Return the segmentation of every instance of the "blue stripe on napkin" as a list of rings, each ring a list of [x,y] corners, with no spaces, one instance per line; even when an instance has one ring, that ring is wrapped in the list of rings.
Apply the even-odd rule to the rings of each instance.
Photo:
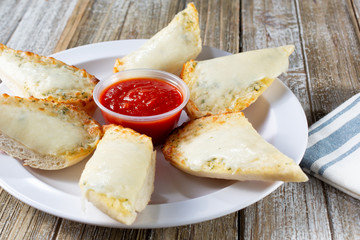
[[[344,113],[347,111],[348,111],[358,103],[359,103],[360,99],[360,95],[359,97],[355,99],[356,100],[352,102],[342,110],[340,111],[336,114],[330,119],[319,126],[309,131],[309,136],[310,136],[315,133],[319,131],[330,124],[331,123],[339,117]]]
[[[309,131],[309,142],[308,147],[300,164],[307,172],[318,174],[322,176],[329,167],[336,167],[336,163],[338,163],[347,157],[355,157],[350,155],[360,147],[359,141],[355,144],[350,140],[355,137],[360,133],[360,93],[358,93],[325,117],[311,127]]]
[[[351,154],[357,149],[360,148],[360,142],[354,146],[348,151],[331,161],[326,164],[325,164],[319,169],[318,173],[321,175],[323,175],[325,170],[330,167],[336,163],[340,161]]]
[[[306,150],[304,157],[302,161],[303,167],[310,169],[312,164],[317,160],[329,154],[335,150],[341,147],[350,139],[355,136],[359,132],[360,128],[360,113],[354,118],[349,121],[330,135],[329,136],[318,141],[313,145]]]

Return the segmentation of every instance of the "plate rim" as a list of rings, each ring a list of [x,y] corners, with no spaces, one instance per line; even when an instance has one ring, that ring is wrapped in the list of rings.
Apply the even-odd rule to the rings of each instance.
[[[260,183],[269,185],[256,199],[252,199],[241,205],[241,207],[232,205],[225,210],[207,215],[194,218],[190,221],[186,220],[174,222],[168,222],[160,224],[156,222],[147,224],[135,221],[134,225],[128,226],[120,223],[114,220],[109,217],[108,221],[102,222],[90,221],[85,214],[77,217],[70,216],[58,209],[54,209],[45,204],[36,201],[12,186],[0,174],[0,186],[6,191],[21,201],[35,208],[58,217],[86,224],[108,227],[119,228],[127,228],[136,229],[172,227],[201,222],[208,220],[217,218],[245,208],[254,203],[262,199],[274,191],[284,183],[281,181]],[[116,45],[126,45],[130,44],[132,48],[137,48],[148,39],[129,39],[125,40],[119,40],[102,42],[84,45],[69,49],[49,55],[65,62],[69,62],[73,61],[72,65],[80,65],[87,61],[97,60],[95,59],[88,59],[95,57],[90,54],[80,54],[88,52],[89,48],[97,49],[101,49],[105,47]],[[148,205],[144,211],[154,212],[162,207],[166,209],[174,205],[185,204],[184,202],[198,204],[197,202],[203,200],[203,198],[208,198],[214,197],[213,201],[220,201],[224,200],[222,195],[224,191],[233,192],[238,192],[239,181],[220,190],[213,193],[196,198],[178,202],[159,204],[154,204]],[[286,93],[294,103],[296,108],[301,111],[298,112],[301,118],[302,128],[307,129],[307,122],[305,114],[301,105],[297,98],[287,86],[277,78],[273,84],[279,84],[285,89]],[[307,130],[298,154],[300,156],[294,161],[299,164],[305,152],[307,141]],[[55,195],[60,193],[71,196],[70,198],[78,199],[79,198],[66,192],[62,192],[58,189],[46,184],[39,179],[34,179],[40,182],[47,185],[48,188],[53,188]],[[97,54],[97,59],[104,57],[110,57],[108,51],[104,51],[100,54]],[[215,51],[223,52],[225,55],[232,54],[222,50],[207,46],[203,47]],[[249,185],[258,183],[254,181],[250,181]],[[75,58],[71,57],[75,54],[80,55]],[[111,51],[113,55],[120,56],[112,51]],[[0,83],[0,90],[4,84]],[[0,159],[4,157],[0,154]],[[32,173],[28,173],[33,177]],[[87,208],[92,206],[88,205]],[[103,214],[101,211],[99,214]],[[44,186],[39,186],[43,188]]]

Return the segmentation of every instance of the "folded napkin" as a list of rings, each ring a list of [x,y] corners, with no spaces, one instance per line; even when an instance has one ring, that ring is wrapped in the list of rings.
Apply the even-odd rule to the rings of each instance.
[[[314,124],[309,129],[309,135],[307,148],[303,158],[300,164],[304,171],[312,175],[355,198],[360,199],[360,92]]]

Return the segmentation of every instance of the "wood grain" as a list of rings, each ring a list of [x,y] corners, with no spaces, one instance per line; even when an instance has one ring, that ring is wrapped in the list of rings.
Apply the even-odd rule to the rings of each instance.
[[[176,13],[182,10],[186,7],[186,2],[165,2],[161,4],[137,1],[124,3],[120,1],[117,2],[118,6],[114,7],[113,2],[106,6],[102,5],[96,1],[79,1],[64,30],[63,39],[72,39],[67,42],[61,39],[55,49],[58,51],[68,48],[100,41],[108,41],[120,39],[145,38],[149,38],[169,23]],[[151,231],[150,239],[161,239],[167,236],[165,239],[182,239],[190,237],[195,237],[203,236],[205,231],[211,239],[218,239],[223,236],[223,231],[218,230],[227,229],[228,235],[231,239],[237,235],[237,227],[229,228],[236,222],[237,214],[235,213],[227,217],[188,226],[183,226],[175,228],[159,229]],[[66,239],[68,235],[71,236],[73,232],[83,237],[93,235],[88,231],[93,231],[93,228],[86,228],[81,224],[75,224],[67,220],[63,220],[59,229],[59,236]],[[215,26],[217,30],[202,32],[202,38],[207,42],[214,45],[217,41],[210,39],[217,39],[213,35],[220,31],[219,24],[208,23],[206,20],[211,18],[203,18],[207,15],[202,15],[203,25],[209,28]],[[111,235],[121,236],[125,239],[140,238],[146,234],[142,231],[128,231],[113,229]],[[232,44],[233,49],[224,46],[224,50],[233,51],[237,51],[238,47],[238,25],[233,25],[235,28],[231,33],[237,36],[232,42],[227,40],[224,41]],[[227,11],[231,8],[234,13],[234,18],[238,19],[239,6],[234,9],[233,5],[229,4],[224,7],[222,11]],[[219,5],[213,4],[210,6],[206,6],[206,14],[211,14]],[[150,15],[157,16],[150,20],[141,18],[142,15]],[[98,32],[94,33],[91,26],[99,26],[105,26],[95,28]],[[91,6],[91,11],[85,11],[85,6]],[[118,9],[121,7],[122,11],[116,11],[113,9]],[[86,31],[81,31],[81,27],[87,29]],[[102,233],[107,235],[108,230]],[[199,11],[204,12],[200,6]],[[227,35],[223,33],[224,38]]]
[[[309,86],[313,109],[313,122],[319,119],[359,91],[360,87],[359,77],[360,71],[359,67],[360,60],[359,49],[358,27],[356,23],[352,5],[347,1],[298,1],[301,24],[303,31],[303,42],[308,64],[312,66],[308,68],[311,81]]]
[[[184,9],[187,3],[183,0],[176,3],[172,1],[159,4],[149,2],[129,1],[125,3],[118,1],[119,6],[115,7],[111,4],[104,6],[95,1],[79,1],[72,16],[63,32],[69,36],[63,36],[64,39],[72,39],[67,43],[60,39],[55,51],[59,51],[64,49],[99,41],[107,41],[121,39],[144,38],[149,38],[169,23],[176,13]],[[236,224],[237,214],[235,213],[226,217],[188,226],[183,226],[174,228],[160,229],[153,230],[150,235],[140,231],[128,231],[113,229],[111,235],[120,236],[125,239],[140,238],[145,235],[149,235],[149,239],[174,239],[197,238],[206,234],[209,238],[205,239],[218,239],[222,237],[224,232],[222,230],[226,229],[229,239],[233,239],[237,234],[237,228]],[[229,19],[225,22],[219,19],[220,15],[214,20],[209,21],[211,13],[221,5],[210,2],[210,6],[203,3],[194,2],[200,13],[204,12],[207,14],[200,14],[201,26],[208,30],[202,30],[202,39],[211,46],[215,46],[217,42],[217,37],[221,32],[224,39],[221,44],[227,43],[229,46],[220,46],[225,50],[234,52],[238,51],[239,38],[237,21],[232,25],[233,29],[228,32],[237,37],[227,36],[226,32],[220,30],[220,23],[226,24],[234,19],[238,19],[239,7],[233,4],[229,4],[222,6],[222,12],[232,11],[233,19]],[[93,231],[93,228],[86,228],[81,224],[74,224],[68,220],[63,220],[59,229],[59,236],[65,238],[73,232],[86,236],[91,235],[89,231]],[[151,15],[157,16],[150,20],[141,18],[142,15]],[[95,35],[90,26],[100,25],[105,27],[96,28],[97,32]],[[85,5],[92,8],[90,12],[83,10]],[[122,12],[112,10],[117,9],[121,6]],[[81,31],[81,28],[86,28],[88,31]]]
[[[308,90],[308,79],[306,71],[307,68],[301,40],[301,30],[298,24],[297,11],[295,2],[291,1],[244,1],[242,8],[242,43],[243,51],[286,45],[295,45],[295,51],[290,57],[289,68],[286,75],[282,75],[279,77],[293,92],[301,103],[309,122],[310,118],[311,108]]]
[[[1,221],[0,222],[1,235],[0,239],[49,239],[54,235],[54,231],[53,231],[57,224],[58,218],[51,215],[35,209],[21,202],[7,194],[4,190],[0,194],[0,200],[3,206],[0,210]]]
[[[46,55],[51,53],[67,21],[66,21],[72,12],[72,6],[74,2],[70,0],[39,1],[20,1],[4,0],[0,2],[0,41],[10,47],[26,51],[32,51],[39,54]],[[0,210],[0,239],[51,239],[56,233],[54,230],[58,224],[59,218],[35,209],[11,196],[6,192],[1,189],[0,196],[1,207]]]
[[[294,44],[296,49],[290,58],[289,72],[280,78],[293,92],[298,98],[305,111],[309,125],[316,121],[355,93],[360,91],[360,20],[360,0],[308,0],[256,1],[194,0],[200,16],[201,37],[204,45],[215,47],[232,53],[267,47],[271,47],[288,44]],[[87,225],[56,217],[33,208],[19,201],[0,188],[0,239],[253,239],[360,239],[360,201],[353,198],[310,176],[308,183],[288,183],[283,185],[264,199],[238,212],[205,222],[177,227],[157,229],[118,229]],[[184,9],[189,1],[151,0],[54,0],[50,1],[40,0],[1,0],[0,5],[0,41],[14,48],[30,51],[45,55],[86,44],[123,39],[149,38],[169,23],[176,13]]]
[[[106,1],[84,0],[79,0],[75,9],[64,30],[64,34],[58,43],[55,49],[56,52],[69,48],[92,43],[107,41],[126,39],[144,39],[149,38],[168,24],[173,17],[178,12],[178,8],[174,6],[171,2],[165,1],[164,4],[159,4],[149,1]],[[157,16],[150,19],[142,17],[150,15]]]
[[[11,38],[16,29],[24,14],[27,10],[30,4],[30,1],[22,1],[18,2],[12,1],[0,1],[0,20],[1,24],[0,33],[0,42],[4,44],[7,44]]]
[[[308,230],[321,220],[321,229],[314,239],[328,239],[330,236],[330,228],[327,219],[326,211],[320,211],[321,208],[313,208],[316,206],[321,206],[325,201],[322,191],[322,186],[317,180],[313,179],[312,181],[303,184],[289,183],[283,185],[271,195],[255,204],[247,208],[241,212],[241,223],[243,231],[240,239],[313,239],[312,233]],[[292,91],[296,95],[303,107],[309,121],[311,117],[312,108],[310,102],[308,88],[310,79],[307,73],[307,64],[302,45],[302,34],[301,29],[298,24],[298,11],[296,3],[292,1],[268,1],[264,2],[254,1],[244,1],[242,7],[242,47],[244,51],[291,44],[295,45],[295,51],[290,58],[289,69],[287,74],[279,77]]]
[[[196,1],[195,3],[198,8],[200,19],[199,19],[203,44],[209,46],[217,48],[233,53],[239,53],[239,21],[240,7],[239,2],[235,1]]]
[[[1,28],[0,32],[0,36],[8,36],[6,37],[0,37],[2,41],[10,47],[21,50],[34,52],[38,54],[45,55],[51,54],[64,28],[68,18],[72,12],[73,6],[75,2],[71,0],[64,0],[44,1],[42,0],[32,1],[23,0],[18,2],[12,1],[0,1],[7,8],[10,6],[9,12],[1,11],[2,15],[0,18],[5,20],[4,28]]]
[[[348,0],[348,5],[353,7],[352,8],[353,12],[351,11],[348,13],[352,15],[353,14],[356,19],[353,20],[357,21],[353,24],[359,29],[356,32],[358,36],[359,39],[360,37],[360,1],[358,0]]]
[[[271,195],[250,207],[246,208],[242,220],[244,227],[244,233],[241,239],[327,239],[331,239],[331,234],[329,226],[327,222],[326,210],[324,208],[324,202],[318,201],[315,197],[312,199],[305,195],[317,196],[322,193],[318,191],[321,185],[319,181],[312,179],[316,183],[297,186],[300,184],[292,183],[283,185]],[[314,216],[320,216],[316,219],[312,219]],[[308,201],[303,201],[307,199]]]
[[[355,16],[353,5],[350,1],[298,1],[298,5],[301,21],[303,41],[308,66],[308,73],[310,80],[309,86],[312,103],[312,119],[316,121],[356,93],[360,91],[360,77],[359,72],[360,61],[359,54],[360,48],[358,23]],[[335,239],[353,239],[360,234],[359,222],[358,220],[360,213],[358,206],[359,202],[326,184],[323,184],[323,188],[325,200],[324,204],[326,207],[331,235]],[[338,211],[342,211],[341,216]]]

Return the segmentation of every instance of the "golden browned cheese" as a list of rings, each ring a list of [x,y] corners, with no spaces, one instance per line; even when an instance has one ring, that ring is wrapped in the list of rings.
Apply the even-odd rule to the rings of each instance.
[[[293,160],[286,156],[272,145],[264,140],[256,131],[241,112],[228,113],[212,115],[196,119],[189,122],[174,131],[166,141],[162,150],[166,160],[181,170],[190,174],[203,177],[237,180],[250,180],[300,182],[307,181],[307,177]]]
[[[144,210],[150,200],[154,187],[155,165],[156,152],[153,149],[151,138],[145,135],[140,134],[131,129],[115,125],[106,125],[104,128],[105,133],[93,155],[87,163],[79,181],[79,185],[83,193],[84,197],[105,213],[116,220],[128,225],[132,224],[136,219],[138,213]]]
[[[0,78],[11,91],[16,95],[23,97],[33,97],[41,99],[46,99],[50,101],[56,101],[73,105],[82,109],[92,115],[96,107],[92,94],[95,86],[99,80],[94,76],[82,69],[67,64],[54,58],[42,56],[31,52],[16,50],[10,48],[0,43]]]
[[[137,50],[121,58],[116,59],[114,67],[114,72],[137,68],[150,68],[169,72],[175,74],[179,74],[184,63],[189,60],[198,56],[202,49],[202,44],[200,34],[198,11],[193,3],[189,3],[186,9],[178,13],[168,25],[157,33]]]
[[[70,105],[56,102],[50,102],[46,100],[33,98],[24,98],[3,94],[0,98],[0,149],[12,156],[23,160],[25,165],[35,168],[50,170],[60,169],[68,167],[80,161],[93,152],[102,136],[102,130],[101,125],[83,111]]]
[[[288,66],[288,57],[294,51],[294,46],[290,45],[276,48],[263,49],[235,54],[202,61],[191,60],[184,64],[181,77],[188,86],[190,90],[190,98],[186,108],[189,117],[193,119],[203,116],[227,112],[233,112],[240,111],[248,107],[252,103],[269,87],[276,77],[287,70]]]

